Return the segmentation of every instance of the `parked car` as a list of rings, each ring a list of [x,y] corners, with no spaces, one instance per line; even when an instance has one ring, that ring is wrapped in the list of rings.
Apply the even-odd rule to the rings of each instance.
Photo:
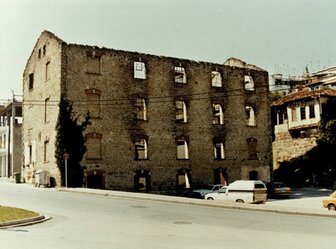
[[[192,192],[192,196],[198,198],[204,198],[204,196],[208,193],[216,192],[221,188],[224,186],[220,184],[215,184],[217,185],[207,185],[202,188],[193,190]]]
[[[291,196],[292,192],[291,188],[287,186],[286,185],[284,182],[272,182],[266,184],[267,187],[268,197],[273,198],[288,198]]]
[[[262,181],[252,180],[237,180],[229,185],[222,187],[219,191],[211,193],[206,194],[205,197],[206,200],[216,200],[231,201],[243,203],[263,203],[267,201],[267,189],[265,185]]]
[[[322,201],[323,205],[323,207],[328,208],[330,210],[336,210],[336,191],[334,192],[328,197]]]

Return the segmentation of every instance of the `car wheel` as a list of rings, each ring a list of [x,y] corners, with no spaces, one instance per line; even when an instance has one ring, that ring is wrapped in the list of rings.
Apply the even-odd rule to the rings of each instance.
[[[240,199],[236,200],[237,203],[244,203],[244,201]]]
[[[328,207],[329,210],[336,210],[336,206],[333,204],[329,204]]]
[[[207,200],[214,200],[213,197],[208,197]]]

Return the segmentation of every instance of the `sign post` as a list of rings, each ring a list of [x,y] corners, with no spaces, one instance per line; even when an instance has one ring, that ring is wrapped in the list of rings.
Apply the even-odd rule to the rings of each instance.
[[[67,162],[69,158],[69,154],[65,152],[63,155],[63,157],[65,161],[65,186],[67,189],[68,185],[67,172]]]

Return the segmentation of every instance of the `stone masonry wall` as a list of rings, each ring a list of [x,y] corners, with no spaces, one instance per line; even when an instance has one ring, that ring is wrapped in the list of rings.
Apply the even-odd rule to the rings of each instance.
[[[137,176],[146,176],[151,190],[163,190],[176,189],[178,174],[187,173],[191,183],[203,183],[210,184],[215,182],[214,175],[219,169],[227,172],[227,180],[231,182],[237,179],[249,179],[251,171],[257,172],[259,179],[267,181],[270,174],[270,166],[272,162],[270,114],[268,91],[268,75],[266,71],[248,68],[224,66],[220,64],[201,62],[88,46],[67,44],[49,32],[43,32],[35,45],[24,72],[23,88],[24,92],[23,119],[24,175],[26,181],[33,182],[33,173],[40,169],[48,170],[59,186],[61,181],[59,171],[55,162],[55,128],[59,111],[58,104],[62,93],[72,102],[75,113],[83,117],[89,110],[93,116],[85,133],[89,150],[81,164],[86,167],[87,184],[96,187],[101,183],[102,187],[113,189],[134,190]],[[148,148],[148,158],[143,160],[135,160],[135,141],[140,138],[146,139]],[[187,123],[176,123],[176,99],[185,101],[187,109]],[[135,98],[143,98],[146,102],[147,120],[136,120],[135,115]],[[183,136],[187,142],[189,151],[189,159],[177,159],[177,140]],[[216,102],[222,105],[224,114],[224,125],[213,124],[213,106]],[[184,67],[187,77],[187,84],[174,83],[174,66]],[[134,65],[135,61],[146,63],[146,79],[134,79]],[[224,143],[225,160],[214,160],[214,140],[219,140]],[[253,106],[256,118],[256,126],[247,126],[246,106]],[[211,87],[211,71],[221,72],[223,87]],[[252,76],[255,86],[255,91],[244,90],[244,79],[246,75]],[[254,157],[250,158],[247,140],[253,140],[256,152]],[[34,87],[29,90],[29,76],[34,73]],[[50,68],[46,78],[47,63]],[[29,146],[34,149],[29,156]]]
[[[295,158],[298,158],[305,155],[306,153],[317,145],[316,140],[316,129],[314,129],[309,132],[307,136],[294,138],[289,132],[283,132],[276,134],[276,138],[273,144],[273,171],[279,168],[281,162],[285,162]]]
[[[48,170],[57,183],[60,184],[60,178],[59,171],[56,165],[54,153],[56,148],[54,147],[56,134],[55,127],[57,121],[59,108],[58,106],[61,92],[60,89],[61,83],[60,79],[61,57],[61,42],[53,37],[53,35],[45,31],[38,40],[27,63],[23,76],[23,93],[24,97],[23,104],[23,124],[22,128],[23,138],[23,153],[24,157],[23,164],[23,176],[25,181],[30,182],[34,182],[34,173],[38,170]],[[32,73],[34,78],[33,87],[29,90],[29,76]],[[29,152],[29,146],[31,146],[31,152]],[[49,68],[47,73],[47,62]]]
[[[271,160],[269,104],[267,88],[268,72],[229,67],[216,64],[142,54],[87,46],[69,45],[67,49],[67,96],[74,104],[75,110],[84,115],[88,111],[86,89],[95,89],[100,92],[100,117],[92,119],[92,124],[85,133],[101,135],[101,158],[87,159],[83,162],[89,171],[98,171],[104,175],[103,180],[106,188],[133,190],[135,171],[145,170],[150,172],[152,189],[175,188],[178,169],[190,170],[191,181],[209,183],[214,183],[214,169],[219,168],[227,169],[230,181],[243,178],[248,180],[248,171],[257,170],[264,181],[268,177]],[[148,160],[134,160],[134,139],[139,136],[146,136],[148,145]],[[146,99],[148,121],[138,121],[134,119],[134,99],[138,95]],[[187,137],[190,160],[176,160],[176,139],[180,136]],[[182,99],[187,103],[188,123],[175,123],[175,99]],[[213,143],[214,137],[221,137],[225,145],[226,160],[214,160],[214,152]],[[224,106],[224,125],[212,125],[213,116],[212,104],[219,102]],[[251,137],[258,138],[258,160],[248,160],[246,139]],[[147,79],[133,79],[133,61],[145,62]],[[257,127],[247,127],[245,105],[254,105],[257,119]],[[185,68],[187,76],[187,84],[174,83],[174,66],[181,66]],[[100,73],[92,73],[87,66],[88,54],[100,57]],[[211,86],[211,71],[220,71],[223,78],[223,87],[215,88]],[[244,88],[244,77],[248,74],[253,75],[256,91],[250,94]]]

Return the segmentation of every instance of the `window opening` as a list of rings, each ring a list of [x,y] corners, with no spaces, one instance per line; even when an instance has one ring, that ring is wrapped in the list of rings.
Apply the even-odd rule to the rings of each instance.
[[[182,67],[174,67],[175,77],[175,82],[178,83],[186,83],[187,80],[186,75],[185,69]]]
[[[301,120],[305,120],[306,118],[306,112],[305,108],[306,110],[305,106],[301,107],[300,108]]]
[[[49,122],[49,115],[48,111],[49,113],[50,98],[46,98],[45,101],[45,105],[44,120],[45,122]]]
[[[46,64],[45,71],[45,79],[46,81],[50,79],[50,62],[49,60]]]
[[[147,159],[147,143],[145,139],[138,139],[135,143],[135,160]]]
[[[252,106],[246,106],[247,120],[247,126],[256,126],[256,123],[255,114],[254,110]]]
[[[141,169],[142,170],[136,170],[135,175],[134,181],[135,185],[135,187],[134,185],[136,191],[150,191],[150,179],[151,174],[149,170],[145,170]]]
[[[216,160],[220,160],[225,159],[224,148],[224,146],[222,142],[216,142],[214,146],[214,156]]]
[[[220,72],[214,71],[211,72],[212,80],[212,86],[215,87],[222,87],[222,78]]]
[[[48,160],[48,153],[49,141],[47,140],[45,141],[44,142],[44,162],[47,162]]]
[[[33,89],[34,83],[34,74],[32,73],[30,74],[29,75],[29,90]]]
[[[177,182],[178,188],[182,189],[186,188],[184,189],[189,189],[190,187],[190,176],[187,172],[183,173],[182,172],[177,175]]]
[[[141,98],[136,98],[136,104],[135,102],[136,112],[136,118],[139,120],[147,120],[146,109],[146,103],[145,99]]]
[[[213,124],[220,124],[220,125],[224,124],[224,116],[222,108],[220,104],[213,104]]]
[[[315,106],[313,105],[309,105],[309,117],[310,119],[315,118]]]
[[[176,121],[185,123],[186,121],[187,123],[187,111],[185,102],[183,101],[178,100],[177,102],[176,100]]]
[[[134,78],[141,79],[146,79],[146,70],[145,63],[141,62],[134,62]]]
[[[177,140],[177,159],[189,159],[188,145],[186,140],[182,138]]]
[[[292,108],[291,108],[292,122],[296,122],[297,120],[297,111],[295,107],[294,107]]]
[[[244,76],[245,90],[249,91],[253,91],[255,90],[254,86],[254,82],[252,76],[246,75]]]
[[[249,172],[249,180],[258,180],[259,176],[258,175],[258,171],[253,170]]]
[[[31,143],[28,147],[29,153],[29,161],[28,159],[30,166],[32,164],[33,160],[33,149]]]

